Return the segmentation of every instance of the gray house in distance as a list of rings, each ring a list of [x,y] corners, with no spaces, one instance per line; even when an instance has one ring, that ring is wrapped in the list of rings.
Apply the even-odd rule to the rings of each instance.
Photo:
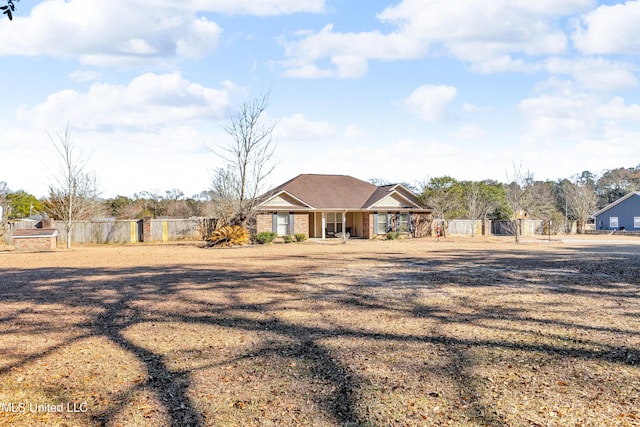
[[[595,220],[595,226],[597,230],[617,230],[640,231],[640,191],[627,194],[616,201],[608,205],[594,214]]]

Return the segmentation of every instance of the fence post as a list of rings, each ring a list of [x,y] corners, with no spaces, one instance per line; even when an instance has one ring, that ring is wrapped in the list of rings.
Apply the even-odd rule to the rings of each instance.
[[[163,242],[167,242],[169,239],[169,233],[168,220],[167,222],[166,220],[162,222],[162,240]]]
[[[135,221],[131,221],[130,224],[130,243],[136,243],[137,241],[137,222]]]

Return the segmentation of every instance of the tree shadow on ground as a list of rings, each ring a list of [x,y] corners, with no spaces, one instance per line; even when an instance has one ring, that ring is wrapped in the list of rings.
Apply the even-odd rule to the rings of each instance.
[[[142,362],[148,375],[147,380],[135,386],[137,390],[150,389],[166,407],[172,426],[194,426],[205,425],[202,415],[195,409],[188,395],[191,372],[169,369],[162,356],[128,339],[124,331],[142,322],[185,322],[251,331],[271,330],[298,343],[285,349],[267,346],[253,355],[279,353],[289,358],[302,358],[312,362],[311,374],[332,383],[338,391],[326,401],[316,401],[317,405],[340,423],[359,423],[352,401],[352,393],[357,386],[341,364],[330,357],[322,346],[314,342],[314,331],[288,325],[275,319],[260,321],[237,313],[264,313],[281,300],[252,305],[245,303],[240,296],[254,289],[271,287],[275,295],[288,292],[279,285],[296,283],[296,276],[263,272],[249,273],[227,270],[180,267],[171,268],[89,269],[60,268],[25,270],[0,270],[0,275],[4,278],[0,300],[3,304],[26,303],[31,307],[41,305],[61,305],[72,311],[76,309],[97,313],[83,323],[72,325],[55,325],[55,319],[50,323],[38,324],[32,323],[26,328],[21,315],[33,312],[32,308],[25,308],[6,313],[0,319],[6,333],[11,333],[13,325],[20,324],[16,329],[22,334],[42,336],[60,329],[72,327],[79,331],[76,336],[33,353],[25,354],[13,363],[4,364],[0,369],[1,376],[17,368],[42,359],[53,353],[88,337],[104,337]],[[198,316],[191,312],[167,312],[144,308],[145,303],[172,299],[181,300],[198,309]],[[197,287],[204,292],[213,289],[225,297],[214,303],[180,297],[184,285]],[[133,390],[127,390],[119,399],[123,404],[112,406],[93,416],[92,421],[100,425],[108,425],[123,407],[125,398]],[[92,282],[93,277],[104,278]]]
[[[510,349],[568,359],[602,360],[623,366],[637,366],[640,356],[636,347],[598,341],[588,335],[595,332],[627,337],[638,336],[638,329],[590,325],[586,322],[530,315],[526,311],[454,297],[456,305],[447,307],[419,301],[426,294],[450,292],[450,288],[525,288],[571,296],[596,296],[623,304],[637,303],[639,287],[637,253],[593,252],[587,257],[581,249],[569,249],[560,254],[466,251],[435,260],[427,254],[423,257],[408,257],[401,253],[387,254],[385,259],[364,257],[354,252],[353,264],[375,262],[375,266],[356,273],[350,272],[350,266],[328,270],[311,266],[309,271],[245,271],[184,265],[123,268],[41,268],[25,270],[6,269],[0,271],[3,283],[0,298],[1,303],[21,307],[3,313],[0,322],[6,334],[14,329],[28,336],[46,335],[60,328],[74,328],[75,336],[34,352],[25,352],[0,368],[0,375],[35,362],[86,337],[103,337],[134,357],[145,367],[147,378],[133,388],[153,391],[168,413],[169,423],[174,426],[202,426],[208,423],[189,395],[194,369],[176,369],[168,365],[165,356],[131,339],[127,333],[133,326],[151,322],[168,325],[173,322],[222,327],[230,330],[254,332],[268,331],[290,343],[260,341],[257,348],[224,360],[221,364],[273,355],[306,362],[310,367],[305,373],[312,379],[330,383],[334,391],[331,395],[316,395],[315,406],[337,424],[365,425],[370,422],[362,412],[357,398],[362,381],[321,342],[326,339],[363,339],[371,343],[393,342],[435,345],[448,355],[445,369],[457,387],[460,399],[466,406],[466,417],[486,425],[508,425],[505,420],[476,396],[481,394],[473,369],[474,360],[469,350],[480,348]],[[364,310],[428,320],[432,326],[420,332],[386,331],[359,325],[297,322],[281,318],[282,309],[310,302],[327,302],[346,311]],[[530,333],[532,326],[550,326],[582,331],[586,338],[564,340],[561,336],[544,331],[545,342],[532,344],[501,338],[479,338],[454,336],[448,332],[450,325],[470,325],[512,333]],[[35,307],[52,304],[89,314],[87,320],[66,326],[63,319],[40,323],[23,320]],[[115,403],[92,415],[91,422],[102,426],[111,423],[124,406],[125,398],[132,390],[126,390]],[[163,309],[161,303],[170,301],[184,304],[181,310]],[[311,304],[302,309],[321,313],[325,306]],[[265,294],[265,298],[257,302],[246,296],[252,292]],[[519,330],[506,324],[525,325]],[[327,256],[324,263],[329,265],[334,258]],[[563,308],[548,307],[550,313]]]

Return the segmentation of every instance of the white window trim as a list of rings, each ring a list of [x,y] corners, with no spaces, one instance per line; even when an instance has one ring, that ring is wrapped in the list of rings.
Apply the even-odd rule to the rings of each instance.
[[[619,218],[617,217],[609,217],[609,227],[612,228],[618,228],[619,226]]]
[[[398,215],[398,220],[396,225],[397,231],[408,232],[410,232],[411,226],[411,220],[409,212],[399,212]],[[404,224],[406,225],[406,230],[400,230],[403,223]],[[406,216],[406,222],[405,222],[400,219],[404,216]]]
[[[387,233],[388,221],[388,212],[378,212],[378,220],[377,226],[378,234],[385,234]],[[382,224],[383,228],[381,229],[380,227]]]
[[[283,236],[288,234],[289,226],[289,212],[277,212],[277,228],[276,233],[277,231],[278,236]],[[280,230],[281,226],[286,226],[286,228],[287,232],[284,234],[280,234]],[[285,218],[283,222],[281,222],[281,218]]]

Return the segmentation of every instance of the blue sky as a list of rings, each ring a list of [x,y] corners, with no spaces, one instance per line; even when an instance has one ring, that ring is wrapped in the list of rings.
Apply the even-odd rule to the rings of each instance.
[[[186,0],[181,2],[162,0],[54,0],[38,2],[22,0],[13,21],[0,19],[0,62],[3,73],[0,112],[0,178],[13,190],[23,189],[37,196],[45,196],[59,163],[49,136],[69,126],[76,149],[89,159],[85,169],[95,172],[103,197],[146,191],[179,189],[189,196],[209,188],[211,171],[222,163],[210,149],[230,143],[221,127],[239,104],[270,89],[271,101],[267,119],[276,122],[276,168],[268,184],[276,185],[301,173],[349,174],[361,179],[380,178],[394,182],[416,182],[447,174],[461,180],[505,179],[517,164],[540,180],[570,177],[587,169],[596,174],[615,167],[640,165],[640,94],[638,81],[640,45],[640,1],[531,0]]]

